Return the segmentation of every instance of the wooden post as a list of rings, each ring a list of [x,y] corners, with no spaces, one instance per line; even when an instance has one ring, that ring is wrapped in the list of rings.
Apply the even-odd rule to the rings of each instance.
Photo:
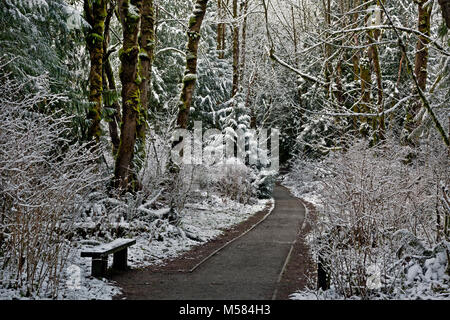
[[[324,291],[330,288],[330,279],[328,273],[325,268],[326,262],[327,262],[325,250],[321,247],[319,250],[318,256],[317,273],[317,287],[318,289],[322,289]],[[322,242],[324,239],[320,238],[322,239],[319,239],[319,246],[322,246]]]
[[[317,285],[318,289],[322,289],[324,291],[330,288],[329,280],[328,277],[327,273],[324,268],[324,260],[322,256],[319,256],[319,260],[317,270]]]

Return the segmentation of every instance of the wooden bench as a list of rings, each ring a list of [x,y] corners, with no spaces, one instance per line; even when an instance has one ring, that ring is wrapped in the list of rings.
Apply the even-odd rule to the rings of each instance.
[[[97,277],[103,277],[106,273],[108,265],[108,254],[114,254],[113,259],[113,269],[120,270],[127,270],[127,248],[132,245],[136,243],[136,239],[128,239],[120,238],[122,239],[117,239],[110,243],[104,244],[88,249],[81,251],[81,257],[92,257],[92,276]]]

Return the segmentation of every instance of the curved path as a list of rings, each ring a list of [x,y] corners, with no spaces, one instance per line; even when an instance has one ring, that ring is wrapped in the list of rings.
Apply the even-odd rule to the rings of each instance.
[[[163,300],[167,299],[200,300],[206,299],[221,300],[230,300],[269,299],[276,298],[277,284],[291,249],[292,244],[295,240],[299,229],[299,224],[303,223],[305,215],[305,208],[298,198],[293,197],[285,187],[276,184],[274,191],[275,206],[271,214],[255,228],[240,238],[230,244],[207,260],[191,273],[175,273],[151,272],[144,270],[135,270],[127,272],[114,278],[123,289],[124,296],[128,299],[140,299]]]

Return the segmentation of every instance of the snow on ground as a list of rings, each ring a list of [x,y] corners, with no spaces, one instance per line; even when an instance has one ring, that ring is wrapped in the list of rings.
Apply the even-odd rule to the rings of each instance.
[[[186,237],[182,234],[178,234],[179,230],[175,227],[165,221],[158,220],[161,224],[158,229],[162,231],[160,241],[150,238],[146,235],[137,238],[137,244],[129,248],[129,264],[133,267],[138,268],[161,263],[165,258],[173,258],[188,250],[192,247],[213,239],[222,234],[224,230],[246,220],[254,214],[264,209],[267,204],[270,200],[260,200],[254,205],[244,205],[240,203],[229,200],[224,200],[216,196],[212,195],[213,201],[210,199],[201,203],[188,203],[186,206],[186,212],[182,217],[180,226],[182,231],[188,232],[204,242],[195,241]]]
[[[319,195],[320,191],[323,187],[320,182],[320,177],[322,177],[325,173],[321,171],[319,166],[314,166],[309,163],[305,162],[300,165],[296,164],[290,173],[284,176],[282,181],[282,185],[289,189],[292,194],[296,197],[300,198],[311,203],[316,206],[321,206],[321,199]]]
[[[128,248],[128,264],[133,268],[142,268],[150,265],[161,264],[164,259],[177,257],[191,248],[211,240],[222,234],[227,229],[247,219],[256,213],[262,210],[269,204],[273,207],[275,202],[271,199],[267,200],[258,200],[254,205],[246,205],[227,199],[222,199],[215,195],[209,195],[199,203],[187,203],[178,228],[162,219],[153,221],[148,228],[151,232],[142,232],[132,237],[136,239],[136,244]],[[91,277],[91,258],[80,258],[80,252],[86,248],[91,248],[101,243],[94,240],[80,240],[73,243],[74,247],[69,258],[66,269],[67,277],[61,285],[61,289],[58,298],[74,300],[107,300],[120,293],[120,289],[114,282],[107,279],[99,279]],[[17,290],[7,289],[0,286],[0,299],[25,299]],[[130,224],[122,221],[119,225],[125,229],[139,229],[139,224],[146,225],[141,220]],[[189,238],[186,233],[198,239],[198,241]],[[112,255],[109,255],[109,267],[112,263]]]

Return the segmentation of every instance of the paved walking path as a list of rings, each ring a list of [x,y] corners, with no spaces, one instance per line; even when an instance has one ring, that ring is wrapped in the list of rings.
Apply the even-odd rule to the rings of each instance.
[[[144,270],[137,270],[129,271],[114,278],[123,289],[124,294],[127,299],[173,299],[194,300],[211,299],[218,300],[271,299],[276,291],[278,279],[290,250],[292,243],[296,238],[299,227],[305,216],[305,210],[303,204],[284,187],[276,184],[274,191],[275,206],[271,214],[255,228],[223,249],[206,261],[191,273],[175,273],[151,272]]]

